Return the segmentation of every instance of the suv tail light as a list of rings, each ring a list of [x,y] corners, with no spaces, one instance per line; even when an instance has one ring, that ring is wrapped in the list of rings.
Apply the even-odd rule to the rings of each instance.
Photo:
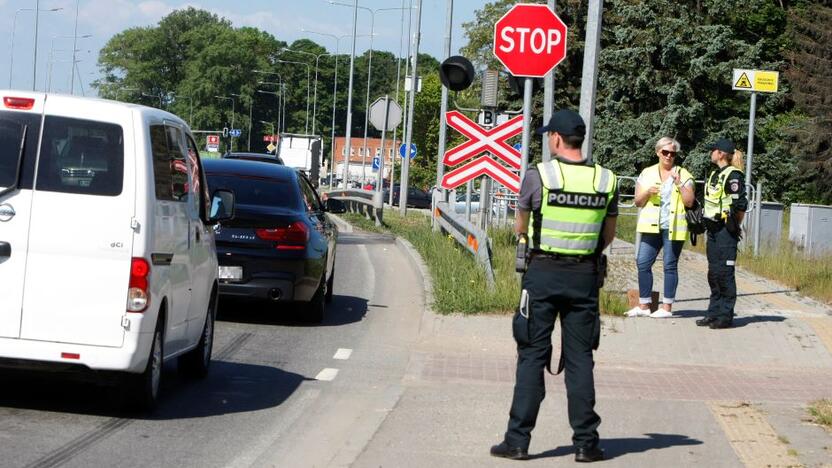
[[[35,98],[13,97],[4,97],[3,100],[4,106],[11,109],[22,110],[31,110],[34,106]]]
[[[131,265],[129,287],[128,291],[127,312],[142,312],[147,308],[149,301],[149,283],[148,279],[150,272],[150,266],[146,259],[140,258],[132,258]]]
[[[303,222],[296,221],[286,227],[262,229],[256,229],[256,234],[261,240],[273,241],[276,243],[275,248],[278,250],[304,250],[309,239],[309,231],[307,226]]]

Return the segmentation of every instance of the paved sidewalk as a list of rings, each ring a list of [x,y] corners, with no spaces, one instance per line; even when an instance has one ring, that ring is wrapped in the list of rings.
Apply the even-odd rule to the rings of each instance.
[[[832,434],[806,421],[805,404],[818,398],[832,398],[832,309],[747,272],[738,273],[739,298],[734,329],[712,330],[694,325],[707,306],[707,263],[702,255],[686,251],[680,263],[681,278],[674,319],[604,317],[602,344],[596,356],[596,385],[603,446],[609,459],[600,466],[710,466],[832,466]],[[422,338],[412,356],[400,400],[354,465],[364,467],[393,466],[397,467],[568,466],[574,464],[567,416],[563,376],[547,376],[547,393],[530,448],[534,460],[513,463],[488,456],[489,445],[499,442],[504,434],[513,386],[516,356],[509,316],[437,316],[428,311],[422,322]],[[613,249],[610,288],[622,290],[633,286],[635,275],[632,245],[617,241]],[[661,264],[655,266],[656,290],[661,290]]]

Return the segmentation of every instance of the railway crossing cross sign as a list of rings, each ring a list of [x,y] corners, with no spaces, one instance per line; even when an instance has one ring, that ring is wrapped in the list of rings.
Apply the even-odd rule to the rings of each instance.
[[[444,153],[443,163],[449,166],[455,166],[470,161],[443,175],[442,186],[446,189],[453,189],[481,175],[487,175],[506,187],[514,193],[519,193],[520,185],[520,177],[498,161],[504,162],[514,169],[521,169],[521,153],[505,141],[521,133],[523,128],[523,119],[522,114],[490,129],[484,129],[458,111],[449,111],[446,115],[446,123],[470,139],[466,142]],[[485,152],[492,154],[499,160],[481,154]]]

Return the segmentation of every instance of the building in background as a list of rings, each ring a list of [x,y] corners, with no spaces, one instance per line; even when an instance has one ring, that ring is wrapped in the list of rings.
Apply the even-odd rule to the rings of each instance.
[[[377,173],[372,169],[373,158],[381,154],[381,138],[367,138],[366,156],[364,150],[364,137],[359,137],[351,138],[351,147],[349,163],[350,180],[363,182],[377,179]],[[392,165],[391,161],[394,153],[397,157],[396,166],[398,167],[401,161],[398,157],[398,149],[401,144],[401,139],[395,142],[391,139],[386,139],[384,147],[384,178],[388,179]],[[342,177],[343,173],[346,154],[346,137],[335,137],[335,158],[336,162],[335,171],[336,177]],[[365,169],[362,175],[362,160],[365,161]]]

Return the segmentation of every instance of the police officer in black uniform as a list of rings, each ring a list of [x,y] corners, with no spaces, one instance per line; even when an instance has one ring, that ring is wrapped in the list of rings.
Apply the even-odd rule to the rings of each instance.
[[[707,229],[708,280],[711,291],[708,309],[705,317],[696,321],[697,325],[717,329],[732,327],[736,297],[735,265],[737,256],[737,247],[741,234],[740,227],[748,204],[742,167],[742,153],[737,151],[733,142],[723,137],[711,145],[711,161],[719,167],[711,173],[705,187],[704,219]]]
[[[601,419],[594,410],[595,402],[593,349],[597,348],[600,331],[598,297],[600,284],[599,269],[603,269],[600,252],[614,239],[618,198],[616,179],[612,172],[597,165],[587,165],[581,151],[586,129],[581,116],[570,110],[561,110],[553,114],[549,124],[539,129],[538,133],[548,133],[548,144],[554,159],[527,171],[520,191],[515,231],[521,241],[529,240],[531,247],[528,269],[523,278],[521,304],[513,320],[513,332],[518,351],[516,381],[508,425],[503,441],[491,448],[491,456],[520,460],[528,459],[528,447],[541,403],[545,395],[544,368],[550,368],[553,351],[551,336],[557,315],[561,317],[562,342],[560,370],[565,367],[569,422],[574,432],[572,440],[576,448],[575,461],[590,462],[604,459],[597,430]]]

